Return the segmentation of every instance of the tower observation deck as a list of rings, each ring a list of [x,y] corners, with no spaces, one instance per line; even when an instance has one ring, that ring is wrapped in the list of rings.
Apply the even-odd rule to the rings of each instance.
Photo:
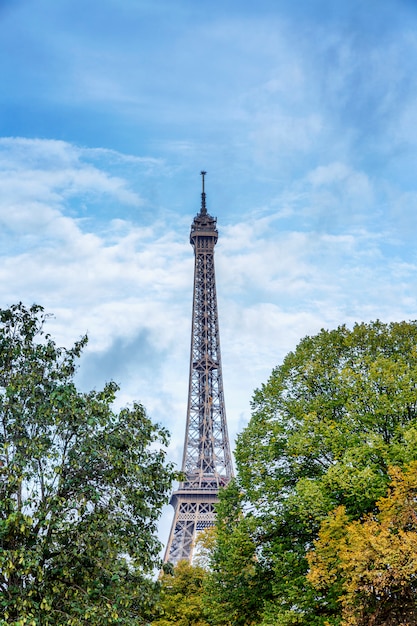
[[[201,172],[202,180],[201,208],[191,224],[190,242],[193,247],[195,256],[192,321],[188,401],[182,468],[184,480],[172,495],[170,500],[175,512],[164,560],[175,564],[181,560],[192,561],[196,536],[198,532],[213,525],[215,520],[214,506],[218,499],[219,489],[225,486],[233,476],[233,472],[224,401],[214,261],[214,250],[218,237],[216,219],[209,215],[206,207],[205,172]]]

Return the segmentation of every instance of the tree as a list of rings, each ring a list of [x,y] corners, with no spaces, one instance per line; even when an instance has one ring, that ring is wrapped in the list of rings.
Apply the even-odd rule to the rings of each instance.
[[[162,586],[161,591],[161,598],[157,613],[158,617],[152,621],[152,626],[208,626],[208,622],[206,622],[204,616],[203,597],[202,593],[204,580],[206,576],[206,572],[202,567],[190,565],[188,561],[182,560],[172,570],[163,573],[161,579]]]
[[[377,513],[368,515],[360,520],[350,521],[343,505],[328,515],[322,523],[318,538],[312,551],[307,555],[310,567],[308,578],[316,589],[328,592],[331,587],[342,607],[342,626],[414,626],[417,622],[417,516],[416,512],[417,498],[417,462],[412,462],[404,471],[397,467],[390,468],[391,483],[388,495],[377,502]]]
[[[0,616],[0,623],[18,626],[143,624],[154,600],[157,585],[148,575],[152,572],[160,546],[155,534],[157,520],[174,476],[171,466],[165,462],[166,431],[153,424],[139,403],[117,413],[111,409],[118,386],[109,382],[101,391],[79,392],[74,385],[75,363],[87,341],[85,336],[70,349],[59,348],[44,330],[46,318],[42,307],[35,305],[28,309],[19,304],[0,312]]]
[[[209,526],[203,530],[199,531],[195,541],[195,544],[193,558],[193,564],[199,566],[208,572],[210,569],[210,565],[213,553],[217,542],[215,526]]]
[[[344,326],[332,331],[322,330],[317,336],[304,338],[273,372],[268,382],[255,392],[252,405],[252,416],[248,426],[238,437],[236,451],[241,510],[250,511],[251,522],[239,522],[240,530],[255,543],[255,555],[262,567],[265,580],[272,578],[273,599],[266,595],[261,623],[278,625],[321,626],[341,623],[339,595],[332,587],[325,593],[319,592],[308,579],[308,562],[306,557],[318,535],[322,521],[340,505],[350,520],[357,520],[367,513],[374,513],[377,501],[386,494],[389,481],[388,467],[394,465],[400,467],[417,459],[417,322],[384,324],[377,321],[369,324],[357,324],[351,331]],[[220,567],[227,572],[227,563]]]
[[[249,626],[257,623],[265,600],[270,595],[270,581],[263,574],[262,565],[256,554],[256,545],[251,532],[254,520],[250,515],[244,515],[242,504],[243,499],[236,481],[232,480],[227,487],[219,492],[219,502],[216,506],[216,526],[209,560],[210,568],[204,583],[204,603],[205,611],[210,623],[217,625],[236,626]]]

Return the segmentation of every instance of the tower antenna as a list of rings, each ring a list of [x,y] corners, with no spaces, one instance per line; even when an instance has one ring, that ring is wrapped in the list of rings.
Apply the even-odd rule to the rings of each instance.
[[[205,184],[205,175],[208,173],[205,171],[201,171],[202,181],[202,185],[201,204],[201,211],[202,215],[207,213],[206,203]]]

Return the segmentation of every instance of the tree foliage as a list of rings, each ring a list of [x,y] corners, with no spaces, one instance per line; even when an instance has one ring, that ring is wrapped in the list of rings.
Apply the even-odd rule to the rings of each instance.
[[[254,393],[251,422],[238,438],[236,452],[238,475],[236,488],[241,496],[233,506],[236,512],[243,511],[244,515],[235,519],[228,545],[232,554],[218,551],[215,564],[221,574],[229,571],[229,563],[239,554],[240,546],[252,542],[253,549],[252,562],[257,562],[265,583],[260,624],[322,626],[340,623],[340,588],[329,586],[325,592],[314,587],[307,575],[309,566],[306,556],[311,549],[323,522],[339,506],[349,520],[359,520],[365,514],[375,513],[377,501],[385,496],[390,479],[388,466],[401,467],[417,459],[417,322],[384,324],[378,321],[368,324],[357,324],[351,331],[344,326],[332,331],[322,330],[317,336],[304,338],[273,372],[268,382]],[[250,594],[250,581],[240,578],[241,594]],[[240,532],[245,538],[233,547],[233,540]],[[266,583],[272,579],[272,597]],[[223,587],[226,602],[227,587]]]
[[[363,519],[350,521],[343,506],[339,507],[323,521],[314,549],[307,555],[310,566],[308,578],[315,588],[327,591],[330,587],[337,591],[342,610],[342,626],[413,626],[417,621],[417,462],[412,462],[404,471],[399,468],[391,468],[390,473],[392,480],[388,495],[377,502],[377,513],[367,515]]]
[[[111,408],[118,386],[109,382],[102,391],[79,392],[74,385],[75,363],[87,341],[84,337],[70,349],[59,348],[44,330],[46,317],[41,306],[34,305],[29,310],[20,304],[0,312],[0,616],[0,623],[17,626],[32,625],[69,625],[143,624],[155,597],[156,583],[147,576],[152,571],[160,546],[155,534],[157,519],[173,478],[172,468],[165,461],[164,447],[167,442],[167,433],[150,421],[141,405],[136,404],[117,413]]]
[[[171,626],[175,624],[177,626],[208,626],[208,622],[204,619],[203,592],[203,585],[206,574],[206,570],[202,567],[190,565],[187,561],[183,560],[178,563],[172,572],[166,572],[162,574],[161,583],[162,581],[161,598],[157,613],[158,617],[152,621],[152,626]]]
[[[252,517],[244,515],[242,505],[242,495],[236,482],[232,480],[226,488],[219,493],[219,502],[216,507],[216,523],[214,541],[211,546],[210,567],[204,586],[204,607],[210,623],[231,626],[248,626],[257,623],[265,599],[270,591],[269,578],[264,576],[261,564],[256,554],[256,545],[251,532]]]

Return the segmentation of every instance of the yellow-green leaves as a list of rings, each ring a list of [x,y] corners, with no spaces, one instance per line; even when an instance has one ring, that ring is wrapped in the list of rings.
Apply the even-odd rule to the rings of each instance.
[[[200,567],[191,565],[186,561],[180,561],[174,569],[172,573],[164,573],[161,578],[162,589],[161,590],[161,600],[158,608],[157,615],[152,621],[153,626],[209,626],[204,617],[203,612],[204,609],[202,592],[203,584],[206,574],[205,570]]]
[[[359,520],[350,520],[343,507],[339,507],[323,521],[314,549],[308,555],[310,569],[307,578],[317,590],[337,590],[338,600],[342,609],[342,626],[366,626],[370,624],[391,624],[395,618],[397,624],[414,624],[417,618],[416,594],[417,590],[417,463],[413,462],[404,471],[397,467],[390,470],[392,480],[388,496],[378,500],[376,514],[366,516]]]

